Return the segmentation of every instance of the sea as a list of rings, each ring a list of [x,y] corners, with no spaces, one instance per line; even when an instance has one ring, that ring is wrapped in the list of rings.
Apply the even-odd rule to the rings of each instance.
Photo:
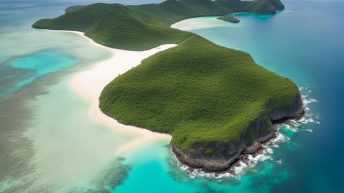
[[[204,17],[188,19],[173,25],[179,29],[192,32],[222,46],[250,53],[256,63],[272,71],[295,81],[300,88],[307,111],[306,115],[303,119],[279,126],[278,137],[272,142],[265,145],[263,154],[249,157],[251,164],[240,163],[231,173],[207,173],[189,168],[179,163],[171,151],[167,140],[159,140],[150,142],[116,156],[114,152],[123,145],[137,137],[128,133],[112,130],[91,119],[89,113],[89,104],[70,88],[69,81],[73,74],[89,68],[94,64],[110,57],[111,53],[105,49],[95,46],[84,38],[75,34],[69,33],[31,29],[32,23],[38,19],[55,17],[62,14],[65,8],[72,5],[88,4],[98,2],[94,0],[0,0],[0,193],[7,193],[56,193],[87,193],[100,192],[123,193],[272,193],[344,193],[344,147],[343,143],[344,131],[343,121],[344,97],[344,0],[282,0],[287,8],[273,15],[265,15],[246,13],[233,14],[241,20],[238,25],[219,20],[215,17]],[[125,0],[111,1],[102,1],[130,4],[156,3],[160,0]]]

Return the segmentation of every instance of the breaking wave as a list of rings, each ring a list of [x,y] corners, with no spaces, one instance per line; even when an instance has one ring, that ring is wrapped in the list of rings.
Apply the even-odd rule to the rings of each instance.
[[[240,160],[233,165],[228,171],[219,173],[215,172],[206,172],[201,169],[194,169],[187,166],[178,161],[178,165],[180,169],[187,173],[189,177],[193,179],[197,177],[203,177],[217,179],[227,178],[231,177],[234,178],[239,179],[246,173],[251,170],[260,162],[267,160],[273,161],[277,164],[283,164],[283,160],[274,160],[272,157],[274,150],[279,147],[281,143],[285,143],[291,139],[292,135],[288,135],[288,132],[296,133],[302,131],[304,131],[312,133],[314,131],[310,128],[310,123],[320,124],[319,116],[315,114],[311,111],[310,105],[319,101],[311,97],[311,90],[303,87],[299,87],[300,91],[302,95],[302,99],[306,113],[303,117],[297,120],[290,120],[284,123],[279,124],[277,128],[276,137],[268,142],[262,145],[262,149],[257,153],[253,155],[249,155],[244,160]]]

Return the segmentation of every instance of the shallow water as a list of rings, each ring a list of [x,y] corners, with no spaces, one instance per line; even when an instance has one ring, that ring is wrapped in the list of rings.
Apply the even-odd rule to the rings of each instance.
[[[3,88],[0,96],[4,96],[16,91],[29,84],[33,82],[37,79],[49,73],[57,71],[60,69],[66,68],[76,64],[78,61],[63,53],[56,51],[49,51],[45,50],[40,52],[31,54],[27,56],[19,57],[16,58],[7,62],[5,65],[10,68],[17,71],[22,71],[22,77],[16,76],[15,77],[7,72],[7,74],[2,76],[3,81],[9,81],[8,87]]]
[[[0,192],[112,192],[116,193],[135,192],[282,192],[306,193],[311,192],[324,192],[337,193],[344,192],[342,184],[344,180],[343,174],[344,152],[341,140],[344,133],[341,111],[344,107],[341,97],[344,91],[342,82],[344,58],[344,38],[340,35],[343,30],[344,2],[312,0],[304,1],[289,0],[284,2],[287,9],[273,16],[242,14],[238,16],[242,21],[238,25],[217,20],[213,17],[199,18],[184,21],[179,27],[196,33],[220,45],[249,52],[258,63],[273,71],[290,78],[300,85],[306,101],[313,101],[309,106],[308,117],[295,128],[285,125],[281,126],[280,131],[284,140],[269,147],[273,154],[266,153],[264,161],[258,162],[254,168],[245,168],[242,176],[218,178],[201,177],[202,173],[182,171],[168,146],[169,141],[158,141],[146,144],[132,151],[128,151],[120,159],[113,154],[120,145],[134,137],[116,132],[98,124],[90,118],[88,103],[69,89],[68,81],[74,72],[87,68],[93,63],[109,57],[109,53],[101,48],[90,45],[88,41],[74,34],[30,29],[30,24],[38,18],[49,17],[61,14],[64,8],[72,3],[62,0],[47,1],[2,0],[0,4],[0,95],[0,152],[2,156],[0,162]],[[72,4],[92,2],[79,0]],[[128,3],[143,2],[134,1],[123,1]]]
[[[91,67],[93,63],[106,59],[112,54],[108,51],[92,44],[84,38],[76,34],[32,29],[30,24],[37,19],[61,14],[64,8],[72,3],[65,1],[22,1],[0,1],[0,8],[0,111],[0,151],[1,155],[0,164],[0,192],[73,192],[102,191],[111,188],[122,181],[129,169],[115,154],[116,150],[134,137],[125,133],[120,133],[94,122],[89,113],[90,107],[87,102],[70,89],[69,81],[74,73]],[[73,4],[84,3],[87,1],[74,1]]]

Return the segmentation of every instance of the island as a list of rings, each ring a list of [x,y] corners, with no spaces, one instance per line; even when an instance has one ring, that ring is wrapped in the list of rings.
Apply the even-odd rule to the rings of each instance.
[[[67,30],[84,32],[86,36],[98,43],[109,47],[137,51],[147,50],[163,44],[178,44],[193,34],[170,28],[170,26],[179,21],[190,18],[204,16],[221,16],[237,12],[244,12],[267,13],[272,14],[285,8],[279,0],[260,0],[252,1],[230,0],[168,0],[158,4],[128,5],[99,3],[86,6],[74,6],[66,9],[66,13],[63,15],[54,19],[42,19],[33,24],[34,28],[57,30]]]
[[[219,16],[236,12],[275,13],[285,7],[279,0],[259,0],[251,1],[229,0],[168,0],[159,4],[133,5],[107,4],[94,4],[86,6],[77,6],[68,8],[65,14],[57,18],[40,20],[33,24],[34,28],[44,29],[80,31],[98,43],[109,47],[130,50],[144,50],[156,47],[163,44],[178,44],[178,46],[158,53],[146,59],[138,66],[119,76],[105,87],[100,97],[100,109],[107,115],[124,124],[136,126],[156,132],[172,134],[171,146],[174,153],[181,162],[193,168],[200,168],[206,171],[223,171],[231,167],[242,155],[256,152],[262,143],[267,141],[275,136],[274,123],[287,119],[301,117],[304,111],[300,93],[297,85],[287,78],[278,75],[256,64],[248,53],[219,46],[195,34],[170,28],[171,24],[187,18],[202,16]]]
[[[233,16],[227,15],[226,16],[222,16],[217,18],[217,19],[225,21],[232,23],[238,23],[241,21],[239,19]]]

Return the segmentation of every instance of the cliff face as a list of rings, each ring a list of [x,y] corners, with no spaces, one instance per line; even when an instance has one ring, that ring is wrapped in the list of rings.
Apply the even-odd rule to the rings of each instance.
[[[304,112],[302,100],[300,94],[298,94],[294,99],[292,103],[286,108],[282,109],[273,109],[270,116],[271,121],[277,121],[277,122],[284,119],[292,118],[296,118],[302,116]]]
[[[271,113],[263,113],[247,128],[247,132],[241,135],[239,142],[217,142],[209,143],[208,146],[216,151],[209,153],[204,153],[201,147],[196,147],[186,153],[173,144],[171,148],[181,162],[193,168],[201,168],[206,171],[222,171],[227,169],[240,158],[242,154],[251,154],[256,152],[261,146],[261,144],[275,137],[276,130],[272,123],[275,122],[286,119],[295,118],[302,116],[304,112],[303,105],[300,94],[298,94],[287,108],[279,109],[273,109]]]
[[[282,4],[280,0],[255,0],[257,1],[252,1],[252,4],[249,4],[248,10],[255,10],[253,11],[257,13],[268,14],[272,14],[282,10],[285,8],[283,4]]]

